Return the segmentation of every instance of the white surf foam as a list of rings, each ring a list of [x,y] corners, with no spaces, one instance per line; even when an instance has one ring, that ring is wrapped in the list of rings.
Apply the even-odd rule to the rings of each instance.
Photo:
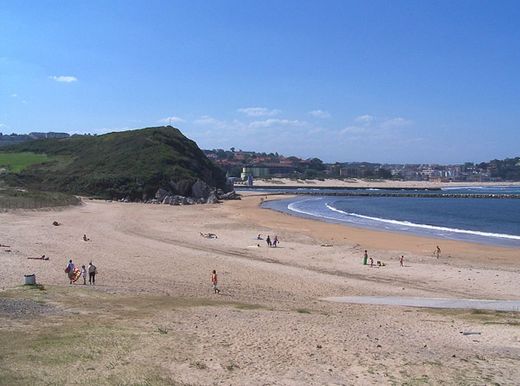
[[[514,240],[520,240],[520,236],[507,234],[495,233],[453,228],[423,224],[419,224],[407,221],[403,221],[369,216],[342,211],[326,203],[325,206],[332,211],[347,216],[374,221],[380,223],[390,224],[399,227],[406,226],[404,227],[424,229],[432,231],[438,231],[452,233],[464,234],[483,237],[489,237]],[[288,205],[288,209],[295,212],[308,215],[314,217],[338,221],[344,221],[348,219],[324,215],[298,208],[296,204],[300,204],[309,201],[316,201],[320,199],[316,199],[312,200],[305,200],[294,202]]]

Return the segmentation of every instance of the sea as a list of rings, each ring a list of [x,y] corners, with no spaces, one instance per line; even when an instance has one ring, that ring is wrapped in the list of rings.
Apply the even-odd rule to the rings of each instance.
[[[440,197],[380,197],[366,196],[346,197],[330,195],[331,190],[309,189],[300,189],[300,193],[311,192],[319,196],[300,195],[295,198],[263,202],[262,207],[303,217],[355,227],[404,233],[441,239],[462,241],[518,248],[520,257],[520,198],[462,198]],[[520,195],[520,186],[464,187],[444,188],[437,191],[407,190],[402,193],[453,194],[516,194]],[[298,191],[280,189],[276,191],[269,189],[270,193],[280,192],[293,193]],[[347,189],[335,189],[334,193],[353,192]],[[367,189],[366,191],[385,193],[384,189]],[[364,190],[356,190],[359,194]],[[392,189],[392,193],[400,192]]]

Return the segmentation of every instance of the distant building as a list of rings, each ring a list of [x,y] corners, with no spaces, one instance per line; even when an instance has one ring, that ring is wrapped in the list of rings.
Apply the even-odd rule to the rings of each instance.
[[[242,169],[241,176],[242,180],[245,180],[250,176],[257,178],[268,178],[270,177],[269,168],[261,167],[245,167],[243,168]]]

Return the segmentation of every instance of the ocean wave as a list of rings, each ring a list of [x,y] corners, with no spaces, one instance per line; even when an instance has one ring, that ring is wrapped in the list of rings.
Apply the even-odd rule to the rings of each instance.
[[[520,190],[520,186],[508,185],[495,185],[493,186],[467,186],[449,187],[445,187],[441,188],[442,191],[459,190],[491,190],[491,191],[495,190],[499,191],[504,190]]]
[[[369,220],[380,223],[390,224],[396,226],[404,226],[412,228],[424,229],[430,231],[437,231],[449,233],[465,234],[475,236],[496,238],[520,241],[520,236],[507,234],[495,233],[470,230],[429,225],[425,224],[419,224],[407,221],[394,220],[363,215],[355,213],[346,212],[336,208],[327,203],[324,205],[330,210],[337,213],[354,218]],[[312,199],[308,200],[303,200],[291,203],[287,206],[288,210],[313,217],[330,220],[348,222],[348,218],[340,218],[317,213],[310,210],[304,210],[298,207],[297,204],[310,201],[318,201],[321,199]],[[355,223],[355,221],[353,220],[349,222]]]
[[[396,220],[374,217],[353,213],[346,212],[336,208],[328,204],[324,204],[329,210],[349,216],[369,220],[395,225],[438,231],[471,235],[485,237],[504,238],[502,239],[520,240],[520,236],[507,234],[495,233],[486,232],[446,227],[423,224],[419,224],[407,221]],[[334,218],[338,221],[340,219]]]

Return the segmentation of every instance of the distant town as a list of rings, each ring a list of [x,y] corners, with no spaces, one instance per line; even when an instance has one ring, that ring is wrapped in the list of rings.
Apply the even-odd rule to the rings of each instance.
[[[345,162],[325,163],[317,158],[303,159],[293,156],[286,156],[275,153],[270,153],[238,150],[232,148],[228,150],[218,149],[204,150],[205,155],[224,170],[229,178],[245,180],[251,177],[256,178],[284,178],[317,179],[337,178],[344,179],[354,178],[367,179],[391,179],[412,181],[455,182],[487,182],[520,181],[520,157],[478,163],[468,162],[461,164],[442,165],[438,164],[386,164],[366,162]],[[33,140],[70,137],[69,133],[53,132],[32,132],[28,134],[0,134],[0,147],[11,145]]]
[[[318,179],[336,178],[345,179],[355,178],[366,179],[392,179],[413,181],[454,182],[485,182],[516,181],[520,180],[520,157],[479,163],[467,162],[463,164],[446,165],[434,164],[385,164],[365,162],[347,162],[325,163],[318,158],[304,159],[293,156],[288,157],[274,153],[260,153],[252,151],[243,151],[232,148],[228,150],[218,149],[204,151],[206,155],[227,172],[228,177],[247,180],[250,176],[254,178],[285,178]]]

